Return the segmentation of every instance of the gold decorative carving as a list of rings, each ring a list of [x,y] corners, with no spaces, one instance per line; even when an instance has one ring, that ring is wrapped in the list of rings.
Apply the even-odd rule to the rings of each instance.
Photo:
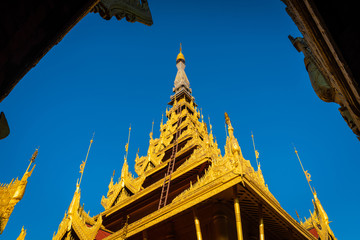
[[[177,155],[180,155],[192,148],[204,149],[199,154],[206,156],[210,159],[213,156],[220,156],[220,151],[212,134],[208,134],[206,124],[199,121],[200,115],[193,101],[188,102],[184,96],[178,99],[174,99],[173,107],[169,110],[166,110],[167,121],[165,124],[161,120],[160,129],[160,137],[156,139],[153,139],[153,130],[150,134],[149,145],[147,155],[140,157],[137,153],[135,160],[135,171],[139,177],[134,178],[128,170],[127,162],[125,161],[122,171],[121,178],[115,185],[112,177],[111,179],[107,196],[102,198],[101,203],[106,210],[119,203],[138,192],[149,171],[154,172],[157,167],[163,167],[165,152],[173,147],[173,142],[174,136],[178,130],[181,131],[177,142],[182,142],[186,141],[185,145],[178,150]],[[177,128],[176,124],[179,118],[185,118]],[[197,157],[193,157],[185,163],[191,163]],[[181,112],[174,111],[178,109],[182,109]]]
[[[331,229],[329,225],[330,222],[326,212],[325,211],[317,196],[317,194],[315,190],[313,195],[314,197],[313,203],[314,207],[314,211],[309,213],[311,216],[303,222],[301,222],[302,226],[308,230],[314,228],[318,234],[320,239],[331,239],[336,240],[335,236]]]
[[[220,151],[217,146],[217,143],[213,141],[212,131],[210,134],[205,133],[207,137],[202,145],[201,143],[202,148],[195,150],[191,156],[183,165],[178,168],[180,170],[188,165],[193,163],[206,157],[211,160],[212,164],[206,171],[206,173],[195,183],[191,184],[190,188],[187,189],[176,197],[173,202],[181,201],[197,189],[212,182],[218,178],[224,176],[230,172],[246,177],[256,184],[264,193],[276,203],[279,204],[275,197],[270,192],[266,184],[259,164],[258,171],[255,171],[248,160],[243,157],[239,144],[233,133],[234,129],[231,124],[230,117],[226,114],[225,115],[226,122],[228,126],[228,132],[229,134],[226,141],[225,150],[225,155],[222,157]],[[187,143],[191,144],[191,140]]]
[[[145,178],[145,176],[143,175],[137,178],[134,178],[134,177],[129,171],[127,162],[126,157],[121,172],[121,177],[118,182],[114,184],[113,181],[113,176],[111,179],[110,183],[108,187],[109,189],[106,197],[102,196],[101,203],[104,208],[107,209],[120,202],[124,200],[134,194],[141,190],[141,186]]]
[[[102,224],[102,218],[100,214],[96,221],[92,218],[84,210],[80,205],[80,190],[78,184],[67,213],[65,213],[64,217],[59,226],[57,233],[53,235],[53,240],[72,239],[76,239],[75,237],[81,240],[95,239],[96,235]]]

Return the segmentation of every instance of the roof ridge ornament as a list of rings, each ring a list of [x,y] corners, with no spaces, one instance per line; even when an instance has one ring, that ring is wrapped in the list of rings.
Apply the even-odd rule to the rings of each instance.
[[[77,191],[79,191],[80,186],[82,179],[85,167],[88,157],[91,147],[94,138],[95,132],[93,132],[93,135],[90,141],[87,153],[85,160],[84,162],[83,160],[80,166],[80,170],[79,173],[81,174],[80,177],[80,179],[78,179],[76,187]]]

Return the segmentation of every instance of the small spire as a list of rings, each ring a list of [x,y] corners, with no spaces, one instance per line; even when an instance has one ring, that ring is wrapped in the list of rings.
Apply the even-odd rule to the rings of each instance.
[[[209,125],[210,133],[212,133],[212,126],[210,122],[210,116],[208,116]]]
[[[185,64],[185,58],[183,54],[182,53],[182,45],[180,42],[180,50],[178,56],[177,54],[176,63],[178,63],[179,61],[183,61]]]
[[[234,128],[233,128],[231,123],[230,118],[227,113],[226,111],[225,114],[225,132],[226,130],[226,126],[228,126],[227,130],[227,134],[228,133],[230,138],[234,136],[233,135]]]
[[[254,136],[252,131],[251,134],[253,144],[254,150],[256,161],[258,168],[259,170],[260,168],[260,164],[258,160],[259,156],[259,154],[258,150],[256,150],[254,139]]]
[[[314,196],[314,191],[312,187],[311,186],[310,182],[312,181],[311,178],[311,176],[309,172],[308,171],[307,169],[305,172],[305,170],[300,159],[297,149],[296,149],[294,145],[294,150],[297,157],[301,166],[307,181],[311,191]]]
[[[129,144],[131,132],[131,125],[130,123],[128,138],[127,144],[125,146],[126,155],[124,157],[124,161],[121,172],[121,178],[122,180],[125,176],[125,175],[128,171],[128,162],[127,164],[128,150]]]
[[[87,153],[85,160],[85,161],[82,162],[80,166],[80,170],[79,173],[81,174],[80,179],[79,181],[78,179],[77,186],[77,192],[80,186],[84,171],[85,167],[88,157],[91,147],[91,145],[92,145],[95,133],[94,131],[91,141],[90,139],[90,142],[89,147]]]
[[[36,165],[35,163],[30,171],[29,170],[30,168],[33,163],[34,163],[37,156],[38,155],[38,151],[39,147],[38,147],[33,154],[29,161],[31,162],[29,164],[24,175],[25,176],[26,174],[28,178],[32,173],[33,170]]]
[[[152,126],[152,127],[150,135],[150,139],[153,139],[153,129],[154,125],[154,121],[153,119]]]
[[[126,155],[124,156],[124,160],[127,161],[128,151],[129,144],[131,131],[131,124],[130,124],[128,137],[128,141],[126,145],[125,146]]]
[[[25,229],[24,230],[24,225],[21,230],[20,234],[16,240],[25,240],[26,235],[27,233]]]

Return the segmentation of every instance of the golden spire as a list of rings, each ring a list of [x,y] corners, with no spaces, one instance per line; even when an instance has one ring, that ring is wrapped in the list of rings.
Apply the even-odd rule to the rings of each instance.
[[[30,160],[29,159],[30,163],[27,168],[26,173],[28,172],[30,167],[32,163],[34,163],[36,158],[38,154],[38,151],[39,147],[38,147],[33,154]],[[33,169],[35,166],[34,164]],[[31,171],[32,173],[32,170]]]
[[[228,126],[231,126],[231,122],[229,117],[227,113],[226,111],[224,115],[225,115],[225,121]]]
[[[0,184],[0,201],[1,199],[0,208],[0,234],[2,234],[13,211],[15,206],[24,196],[29,177],[31,176],[36,164],[34,164],[31,169],[31,165],[34,163],[38,153],[38,149],[37,148],[30,159],[30,162],[21,180],[16,179],[14,182],[14,178],[9,184]]]
[[[260,166],[259,161],[258,162],[259,154],[258,150],[256,150],[255,145],[253,132],[251,132],[251,135],[253,143],[254,150],[256,161],[258,168],[259,170]]]
[[[336,240],[336,239],[329,225],[329,219],[319,199],[318,199],[316,191],[310,186],[311,177],[310,172],[309,174],[307,170],[305,171],[300,159],[298,152],[294,146],[294,148],[295,152],[299,161],[306,178],[309,185],[311,191],[314,197],[313,203],[314,207],[314,213],[309,212],[311,216],[310,219],[312,223],[312,224],[319,236],[319,239],[332,239]]]
[[[150,139],[153,139],[153,129],[154,125],[154,121],[153,119],[152,126],[152,127],[150,135]]]
[[[212,132],[212,126],[210,122],[210,116],[208,116],[209,128],[211,134]]]
[[[77,184],[77,190],[79,189],[83,175],[84,170],[88,157],[91,146],[92,145],[95,132],[94,132],[91,140],[90,141],[89,147],[87,153],[85,161],[84,160],[80,166],[80,171],[79,171],[81,174],[79,182]]]
[[[131,131],[131,124],[130,124],[128,137],[128,141],[126,145],[125,144],[125,148],[126,154],[124,158],[125,162],[127,161],[128,151],[129,144]]]
[[[230,118],[227,113],[226,111],[225,113],[225,124],[226,122],[225,128],[226,130],[226,125],[228,126],[227,131],[228,132],[230,137],[234,137],[233,134],[234,128],[233,128],[231,123]]]
[[[298,152],[294,146],[294,149],[300,164],[304,173],[308,183],[311,191],[314,196],[314,192],[312,188],[310,183],[311,179],[310,180],[311,176],[309,172],[308,174],[308,170],[305,171],[299,156],[298,153]]]
[[[182,53],[182,45],[180,42],[180,51],[178,55],[177,54],[176,62],[181,61],[179,60],[183,60],[185,63],[185,58],[183,54]]]
[[[128,166],[127,161],[128,153],[128,149],[130,138],[131,128],[131,124],[129,128],[128,140],[127,144],[125,146],[126,155],[124,157],[124,161],[121,172],[121,179],[123,179],[128,172]]]
[[[21,230],[21,232],[17,239],[15,240],[25,240],[26,234],[26,229],[24,229],[24,225]]]

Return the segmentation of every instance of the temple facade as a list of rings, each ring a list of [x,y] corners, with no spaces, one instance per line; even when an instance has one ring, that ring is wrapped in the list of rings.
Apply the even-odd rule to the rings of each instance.
[[[169,103],[170,108],[166,110],[166,121],[161,121],[159,138],[153,138],[153,132],[150,133],[149,147],[146,156],[136,155],[135,164],[136,177],[129,170],[127,155],[121,171],[121,176],[117,181],[112,177],[108,186],[108,194],[100,199],[105,211],[93,217],[86,213],[80,203],[80,183],[77,184],[73,199],[53,239],[107,239],[126,239],[137,240],[160,239],[261,239],[331,239],[335,238],[330,228],[328,218],[315,193],[314,198],[314,212],[304,223],[296,221],[285,211],[269,190],[266,184],[259,164],[254,168],[243,155],[235,134],[229,115],[225,113],[227,135],[224,155],[222,155],[212,131],[212,126],[205,123],[193,96],[189,81],[185,72],[185,58],[180,49],[176,62],[177,72],[174,83],[173,94]]]

